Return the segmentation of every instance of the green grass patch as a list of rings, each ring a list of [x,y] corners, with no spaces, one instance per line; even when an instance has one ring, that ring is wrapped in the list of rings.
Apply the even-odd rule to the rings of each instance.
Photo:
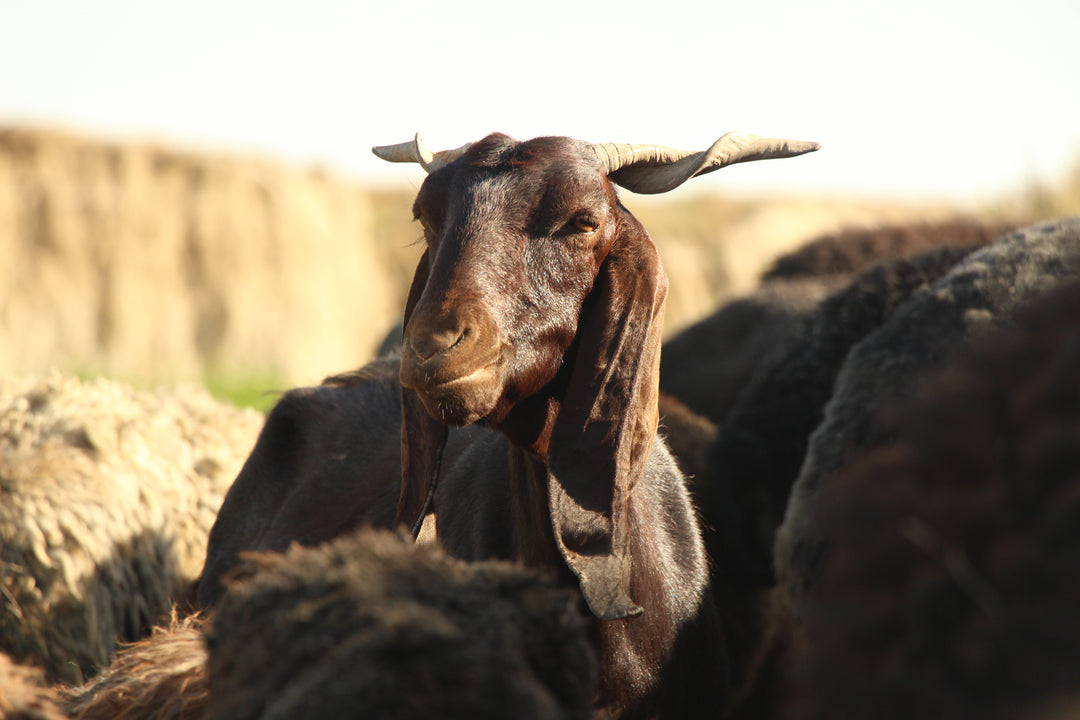
[[[219,400],[241,407],[249,407],[265,413],[275,404],[285,390],[290,389],[290,384],[282,378],[271,373],[242,373],[235,371],[216,371],[209,371],[203,381],[203,385],[212,396]]]
[[[100,378],[106,378],[126,384],[139,391],[152,392],[157,388],[170,387],[180,384],[200,385],[215,399],[241,408],[249,407],[264,413],[274,406],[284,392],[294,386],[279,375],[267,371],[209,370],[203,378],[167,380],[130,377],[107,372],[93,365],[85,365],[65,371],[65,375],[73,375],[83,382],[90,382]]]

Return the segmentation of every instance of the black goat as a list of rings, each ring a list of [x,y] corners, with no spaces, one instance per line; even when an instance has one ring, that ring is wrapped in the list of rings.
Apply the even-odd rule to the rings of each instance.
[[[729,643],[735,686],[758,697],[747,699],[749,713],[758,704],[770,705],[767,695],[776,644],[787,641],[787,599],[777,591],[772,561],[773,544],[814,428],[821,422],[838,374],[851,348],[879,327],[914,294],[941,278],[974,249],[965,246],[938,248],[912,257],[884,262],[853,277],[850,284],[834,293],[808,318],[806,325],[771,362],[765,362],[741,395],[705,452],[706,472],[695,484],[695,494],[706,526],[707,549],[714,563],[714,588],[721,606],[730,614]]]
[[[1075,281],[1018,310],[1014,327],[973,340],[937,371],[915,383],[916,390],[878,417],[874,434],[887,441],[850,459],[820,490],[818,521],[832,544],[823,571],[802,610],[804,640],[791,662],[786,719],[824,718],[1058,718],[1076,717],[1080,707],[1080,625],[1076,620],[1080,583],[1076,570],[1080,561],[1080,287]]]
[[[257,554],[239,570],[216,608],[208,633],[209,720],[235,720],[271,717],[307,718],[358,717],[402,720],[428,718],[519,718],[533,720],[585,720],[591,716],[597,678],[596,657],[589,636],[590,622],[577,592],[537,573],[508,563],[455,561],[433,546],[416,546],[386,531],[364,530],[313,548],[294,547],[285,554]]]
[[[286,393],[271,411],[251,453],[225,497],[209,536],[205,565],[199,581],[197,597],[200,608],[214,605],[223,592],[222,578],[238,563],[241,551],[285,551],[293,542],[314,546],[363,525],[390,528],[393,524],[400,487],[400,407],[399,362],[396,356],[373,361],[360,370],[327,378],[320,387],[295,389]],[[448,464],[478,434],[479,428],[454,430],[446,452]]]
[[[874,415],[886,404],[911,392],[913,380],[942,361],[956,348],[990,328],[1010,325],[1017,307],[1043,293],[1080,276],[1080,217],[1022,228],[967,256],[940,280],[918,291],[846,354],[820,424],[811,434],[776,537],[775,562],[780,582],[799,605],[814,588],[827,547],[815,509],[817,497],[827,478],[845,463],[853,453],[882,443],[889,439],[872,431]]]
[[[660,387],[662,392],[673,396],[714,423],[722,424],[756,373],[800,334],[811,316],[829,294],[841,288],[847,278],[830,276],[770,282],[745,295],[731,299],[710,315],[682,330],[664,343],[660,368]]]

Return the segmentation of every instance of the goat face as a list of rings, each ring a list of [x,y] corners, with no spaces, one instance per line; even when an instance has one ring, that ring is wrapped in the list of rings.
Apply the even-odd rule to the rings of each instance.
[[[413,212],[423,227],[428,249],[413,288],[414,299],[403,338],[401,384],[416,391],[432,417],[448,425],[464,425],[480,420],[497,427],[519,400],[534,395],[555,377],[574,338],[579,315],[599,269],[628,213],[619,206],[612,186],[587,144],[566,138],[541,138],[519,143],[499,134],[472,145],[464,156],[431,174],[420,189]]]

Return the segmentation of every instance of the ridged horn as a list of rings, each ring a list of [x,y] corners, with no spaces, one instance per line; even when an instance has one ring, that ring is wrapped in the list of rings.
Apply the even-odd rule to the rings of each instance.
[[[820,143],[774,138],[765,138],[742,132],[730,132],[718,139],[707,151],[691,152],[661,146],[616,143],[594,144],[592,148],[600,162],[607,167],[609,179],[632,192],[643,194],[656,194],[670,191],[692,178],[736,163],[760,160],[792,157],[820,149]]]
[[[417,132],[412,141],[391,145],[373,147],[372,152],[378,157],[389,162],[411,162],[420,164],[428,174],[451,162],[463,154],[469,148],[470,144],[466,144],[456,149],[432,153],[425,145],[421,133]]]

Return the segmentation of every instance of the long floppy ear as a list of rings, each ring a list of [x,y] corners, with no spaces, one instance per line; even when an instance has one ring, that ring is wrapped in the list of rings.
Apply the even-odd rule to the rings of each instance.
[[[576,574],[590,610],[600,619],[616,619],[638,615],[643,611],[630,597],[630,568],[628,510],[629,493],[645,471],[658,425],[658,372],[663,311],[668,284],[657,251],[639,223],[627,213],[625,226],[604,260],[579,322],[576,353],[567,392],[552,430],[547,459],[549,500],[556,543],[570,568]]]
[[[401,487],[394,527],[405,523],[411,530],[414,538],[418,535],[435,490],[443,452],[449,429],[429,415],[416,392],[403,386],[401,392],[402,425],[401,430]],[[407,300],[403,322],[403,337],[407,337],[408,323],[415,307],[419,301],[427,282],[429,270],[429,259],[426,251],[418,263]]]

